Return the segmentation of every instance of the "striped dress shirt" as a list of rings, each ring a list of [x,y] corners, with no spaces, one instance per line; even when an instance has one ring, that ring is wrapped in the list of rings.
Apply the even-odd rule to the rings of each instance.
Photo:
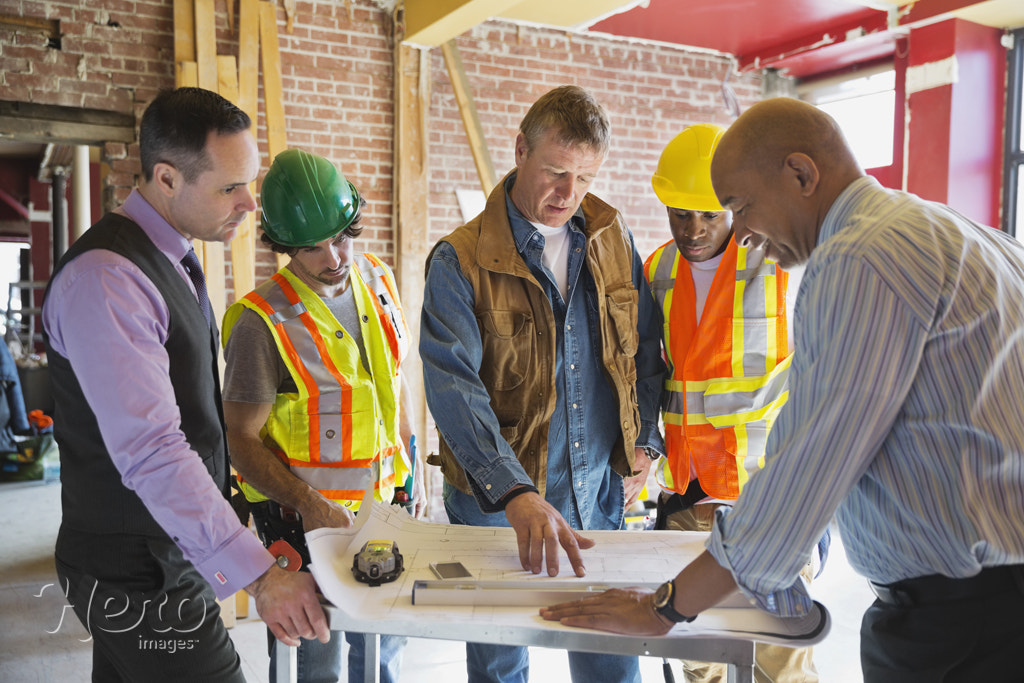
[[[906,193],[886,190],[868,176],[851,183],[828,210],[799,290],[795,308],[795,352],[790,377],[790,394],[769,437],[766,466],[753,476],[732,511],[720,510],[707,549],[732,573],[743,592],[762,608],[783,615],[803,614],[811,607],[806,588],[794,579],[834,514],[852,567],[870,580],[882,584],[924,575],[969,577],[989,566],[1024,563],[1024,245],[1001,232],[973,223],[949,208]]]

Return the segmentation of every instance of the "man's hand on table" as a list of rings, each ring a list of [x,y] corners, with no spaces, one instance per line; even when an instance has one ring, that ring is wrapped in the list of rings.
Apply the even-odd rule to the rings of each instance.
[[[653,603],[654,592],[639,588],[626,589],[612,589],[598,595],[571,602],[541,608],[539,616],[549,621],[558,621],[566,626],[582,627],[623,634],[660,636],[669,632],[673,625],[654,610]]]
[[[545,554],[548,576],[556,576],[559,571],[558,545],[565,550],[574,572],[579,578],[586,574],[580,550],[593,547],[594,541],[579,534],[568,525],[557,510],[536,493],[530,492],[515,496],[505,507],[506,518],[516,533],[521,566],[535,574],[540,573]]]
[[[330,632],[326,616],[320,604],[316,591],[316,585],[312,575],[307,572],[289,572],[273,564],[266,572],[246,587],[247,591],[254,596],[257,612],[277,639],[290,646],[299,646],[301,637],[310,640],[314,638],[325,644],[330,640]]]

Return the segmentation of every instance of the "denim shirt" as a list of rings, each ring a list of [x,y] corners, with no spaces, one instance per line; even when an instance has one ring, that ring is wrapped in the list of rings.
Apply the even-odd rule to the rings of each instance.
[[[506,194],[506,205],[517,250],[547,294],[559,329],[556,345],[556,403],[548,432],[547,499],[575,529],[618,529],[622,525],[624,498],[622,479],[609,465],[611,451],[620,434],[615,394],[602,369],[595,283],[585,265],[586,238],[581,229],[584,218],[581,210],[570,219],[567,300],[563,300],[552,273],[543,264],[544,238],[520,213]],[[481,509],[495,511],[493,504],[516,485],[533,485],[508,443],[500,437],[499,424],[489,404],[489,396],[478,374],[481,355],[480,335],[474,311],[475,294],[462,273],[454,247],[442,242],[434,252],[427,281],[421,325],[421,345],[426,393],[434,418],[470,479],[485,489],[490,500],[480,502],[446,485],[446,503],[461,521],[477,524],[508,525],[503,514],[481,515]],[[634,245],[632,279],[639,292],[640,349],[637,354],[638,396],[642,427],[637,444],[662,452],[664,447],[657,425],[657,413],[664,368],[660,355],[660,322]]]

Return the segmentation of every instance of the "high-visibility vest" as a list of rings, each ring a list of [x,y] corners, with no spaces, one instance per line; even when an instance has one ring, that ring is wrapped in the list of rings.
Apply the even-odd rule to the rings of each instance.
[[[255,310],[269,326],[281,355],[299,392],[279,395],[261,432],[264,442],[291,468],[291,472],[328,498],[356,511],[367,487],[373,480],[376,500],[390,502],[396,485],[401,485],[411,470],[399,436],[398,411],[400,388],[399,366],[407,353],[409,336],[391,271],[373,254],[356,255],[350,279],[370,371],[363,366],[357,342],[343,329],[321,298],[285,267],[232,306],[225,315],[223,335],[226,340],[243,309]],[[267,499],[259,491],[240,479],[242,491],[252,503]]]
[[[762,467],[768,432],[776,414],[788,397],[787,381],[790,358],[785,304],[788,275],[773,262],[764,260],[763,252],[740,247],[731,238],[713,280],[698,326],[697,322],[695,292],[689,265],[672,240],[655,251],[645,263],[645,273],[664,315],[664,346],[671,376],[665,382],[666,395],[663,410],[667,455],[658,466],[657,479],[664,488],[684,494],[691,478],[691,464],[705,493],[721,500],[735,500],[751,473]]]

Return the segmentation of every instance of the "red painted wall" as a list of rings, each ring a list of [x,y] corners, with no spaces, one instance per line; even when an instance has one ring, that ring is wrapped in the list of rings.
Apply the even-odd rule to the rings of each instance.
[[[1001,30],[958,20],[955,47],[961,78],[955,86],[951,109],[949,165],[950,169],[948,203],[970,217],[989,226],[999,226],[1002,189],[1002,169],[1005,105],[1006,51],[1000,44]]]
[[[908,96],[907,190],[924,198],[948,204],[976,221],[993,226],[999,225],[1002,170],[1002,141],[1004,122],[1005,52],[999,43],[1000,31],[961,20],[954,19],[913,30],[909,38],[910,50],[909,63],[911,67],[923,65],[954,57],[957,65],[957,77],[954,83],[915,92]]]

